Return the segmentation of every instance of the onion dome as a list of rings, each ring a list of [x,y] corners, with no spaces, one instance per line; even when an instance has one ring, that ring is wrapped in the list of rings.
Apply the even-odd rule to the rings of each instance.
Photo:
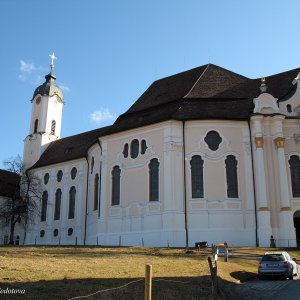
[[[32,100],[39,94],[39,95],[44,96],[48,96],[50,97],[56,95],[59,97],[62,102],[64,102],[63,97],[63,93],[61,88],[55,84],[56,77],[52,74],[53,69],[54,65],[53,61],[57,58],[55,57],[54,53],[50,55],[50,56],[52,60],[50,67],[50,73],[45,76],[45,80],[46,79],[44,83],[35,89]]]

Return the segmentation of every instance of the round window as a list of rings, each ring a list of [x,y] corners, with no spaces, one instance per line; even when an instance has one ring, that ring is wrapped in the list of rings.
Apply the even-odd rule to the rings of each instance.
[[[73,167],[71,171],[71,176],[72,180],[74,180],[77,174],[77,170],[76,167]]]
[[[63,173],[60,169],[57,174],[57,181],[60,182],[61,181],[63,176]]]
[[[49,179],[49,173],[46,173],[44,176],[44,184],[46,185],[48,183]]]

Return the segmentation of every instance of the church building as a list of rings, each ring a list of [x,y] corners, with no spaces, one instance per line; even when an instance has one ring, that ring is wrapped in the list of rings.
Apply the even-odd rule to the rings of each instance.
[[[251,79],[212,64],[202,66],[155,81],[125,113],[119,116],[113,125],[63,138],[60,137],[64,99],[62,90],[56,85],[52,58],[51,72],[45,76],[45,82],[35,90],[31,101],[32,109],[29,132],[25,139],[24,154],[24,165],[41,179],[42,193],[39,218],[27,230],[25,244],[62,245],[123,245],[174,247],[194,246],[195,242],[206,241],[210,244],[227,241],[230,246],[269,246],[271,234],[275,238],[277,246],[296,246],[300,238],[300,68],[259,79]]]

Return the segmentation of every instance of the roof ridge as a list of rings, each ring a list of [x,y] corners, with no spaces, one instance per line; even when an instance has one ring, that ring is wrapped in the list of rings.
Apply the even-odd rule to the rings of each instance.
[[[197,84],[199,81],[203,76],[206,71],[211,64],[210,62],[209,65],[208,63],[205,69],[201,74],[194,84],[189,91],[183,98],[187,98],[188,96]]]

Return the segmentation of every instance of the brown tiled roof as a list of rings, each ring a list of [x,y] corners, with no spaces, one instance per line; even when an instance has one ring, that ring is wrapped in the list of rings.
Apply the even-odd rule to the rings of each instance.
[[[11,197],[14,195],[19,186],[20,180],[20,175],[9,171],[0,169],[0,196]]]
[[[80,158],[85,157],[89,148],[97,142],[98,137],[105,135],[109,131],[110,126],[86,132],[72,136],[60,139],[51,143],[34,166],[31,167],[31,169],[62,162],[74,160]]]
[[[232,120],[248,120],[250,115],[253,111],[253,98],[256,98],[260,93],[260,79],[251,79],[212,64],[209,64],[155,81],[125,113],[119,116],[115,123],[111,126],[99,129],[62,139],[51,143],[40,159],[33,167],[39,167],[47,165],[75,159],[85,157],[89,147],[96,143],[98,137],[160,122],[173,119],[178,120],[215,119]],[[268,92],[281,101],[285,100],[293,93],[294,87],[292,81],[300,71],[300,67],[289,71],[266,77],[266,83],[268,87]]]

